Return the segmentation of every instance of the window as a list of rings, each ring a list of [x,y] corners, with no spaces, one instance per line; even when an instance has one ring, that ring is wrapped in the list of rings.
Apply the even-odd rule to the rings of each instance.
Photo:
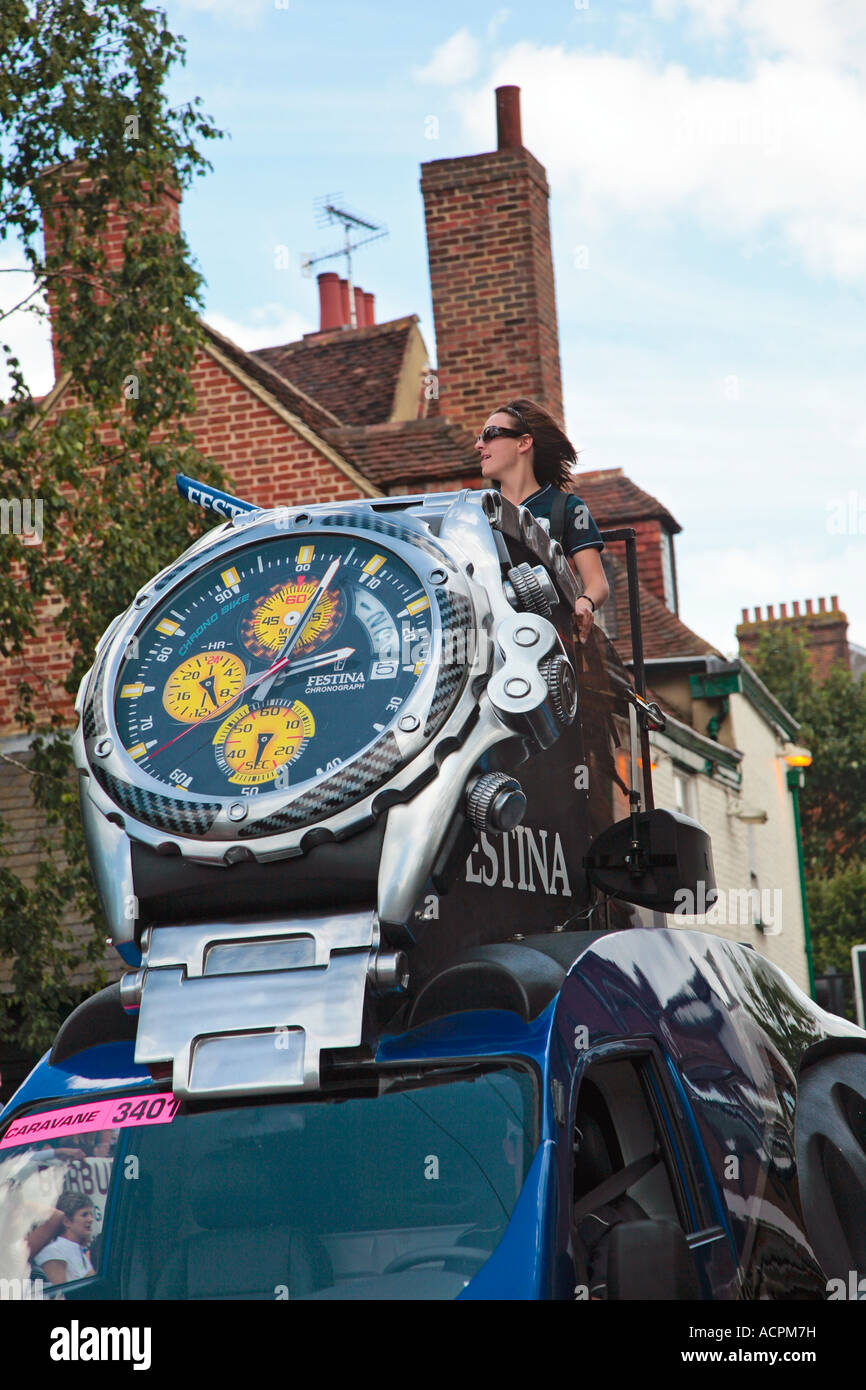
[[[674,792],[674,801],[676,811],[691,818],[696,819],[696,805],[695,780],[693,776],[682,770],[674,768],[673,774]]]
[[[608,1235],[621,1222],[651,1219],[678,1222],[686,1232],[697,1230],[701,1224],[687,1157],[677,1140],[654,1067],[649,1057],[628,1057],[590,1065],[580,1083],[574,1125],[573,1185],[575,1245],[580,1281],[588,1284],[592,1297],[606,1297]]]
[[[21,1277],[67,1286],[64,1297],[75,1297],[82,1280],[99,1278],[99,1298],[209,1299],[337,1297],[341,1299],[454,1299],[495,1249],[513,1212],[538,1143],[538,1087],[529,1066],[486,1063],[413,1069],[409,1076],[383,1070],[362,1088],[334,1095],[204,1109],[182,1107],[150,1094],[21,1115],[0,1140],[0,1263]],[[121,1127],[97,1132],[94,1116],[102,1110]]]
[[[666,606],[674,613],[678,612],[673,544],[673,536],[662,526],[660,537],[663,583]]]

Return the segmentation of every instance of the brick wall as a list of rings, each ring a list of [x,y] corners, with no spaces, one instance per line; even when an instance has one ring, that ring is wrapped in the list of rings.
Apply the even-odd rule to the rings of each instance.
[[[754,608],[754,618],[750,620],[747,609],[742,610],[742,621],[736,629],[740,653],[752,663],[762,634],[786,629],[795,632],[806,646],[814,674],[819,681],[823,681],[835,663],[850,667],[850,655],[847,638],[847,616],[838,607],[838,598],[833,595],[828,604],[825,598],[819,598],[815,609],[811,599],[805,600],[805,611],[800,613],[800,601],[793,601],[791,614],[787,604],[780,604],[777,617],[774,605],[767,605],[765,617],[760,607]]]
[[[511,397],[524,396],[538,401],[561,422],[563,417],[557,317],[548,210],[549,190],[544,168],[521,146],[470,157],[434,161],[422,165],[421,189],[424,199],[429,262],[438,357],[439,415],[476,430],[496,407]]]

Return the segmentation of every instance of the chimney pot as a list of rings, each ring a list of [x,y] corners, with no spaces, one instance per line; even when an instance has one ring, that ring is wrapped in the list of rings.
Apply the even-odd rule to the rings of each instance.
[[[754,610],[754,622],[761,622],[761,610],[760,606],[756,606]]]
[[[798,617],[800,616],[800,605],[799,601],[794,600],[792,605],[793,611],[793,616]]]
[[[748,614],[748,609],[743,607],[742,612],[742,623],[748,623],[749,619]]]
[[[320,304],[320,332],[325,332],[340,327],[342,323],[341,301],[339,275],[335,272],[323,272],[317,276]]]
[[[774,605],[768,604],[767,607],[767,621],[774,621]]]
[[[522,147],[520,103],[520,87],[511,85],[496,88],[497,144],[498,150]]]
[[[364,296],[366,316],[365,320],[368,327],[375,325],[375,295],[371,292],[364,292]]]
[[[341,325],[344,326],[350,324],[349,297],[348,280],[341,278],[339,281],[341,301]]]
[[[838,596],[831,596],[831,607],[833,611],[838,611]]]
[[[818,602],[818,611],[822,613],[826,612],[826,602],[825,597],[819,597]]]
[[[787,618],[787,603],[780,603],[780,618],[784,619]]]
[[[813,615],[813,602],[811,598],[805,599],[805,607],[806,615]]]
[[[366,322],[365,304],[363,291],[358,287],[354,285],[353,290],[354,299],[356,327],[361,328],[365,326]]]

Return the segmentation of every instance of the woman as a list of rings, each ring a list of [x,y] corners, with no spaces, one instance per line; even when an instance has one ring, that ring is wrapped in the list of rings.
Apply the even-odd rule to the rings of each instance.
[[[495,483],[510,502],[526,507],[534,516],[550,520],[557,492],[565,494],[565,515],[561,543],[575,573],[583,582],[583,591],[575,602],[575,621],[579,641],[585,644],[593,627],[594,613],[608,597],[609,589],[600,558],[603,542],[585,504],[569,490],[572,475],[570,466],[576,462],[576,450],[553,418],[537,404],[527,399],[517,399],[494,411],[488,418],[476,442],[481,458],[481,474]]]

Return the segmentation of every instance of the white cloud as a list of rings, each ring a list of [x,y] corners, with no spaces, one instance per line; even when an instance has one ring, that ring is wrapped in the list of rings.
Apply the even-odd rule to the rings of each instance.
[[[455,85],[469,80],[476,74],[480,59],[480,44],[467,28],[462,28],[436,48],[428,64],[412,71],[417,81],[447,85]]]
[[[510,17],[511,11],[507,8],[501,8],[492,16],[487,25],[487,38],[494,38],[500,28],[507,22]]]
[[[315,331],[316,326],[300,313],[286,310],[285,306],[278,303],[270,303],[250,311],[249,316],[243,321],[233,319],[218,312],[207,312],[204,317],[207,323],[220,333],[247,351],[280,345],[298,340],[306,333]]]
[[[209,14],[223,21],[230,21],[240,27],[248,28],[258,23],[265,13],[275,10],[289,10],[292,0],[174,0],[179,8]]]
[[[30,294],[35,284],[34,277],[25,269],[26,263],[21,253],[7,251],[0,259],[0,316],[10,312],[9,318],[0,318],[0,341],[8,345],[19,360],[24,377],[33,396],[41,396],[50,391],[54,383],[54,372],[48,319],[22,309],[10,314],[13,307]],[[4,352],[0,357],[0,401],[8,401],[12,388],[12,383],[5,369],[6,357]],[[45,308],[44,298],[40,293],[30,303]]]
[[[789,56],[815,67],[862,70],[866,67],[866,11],[854,0],[772,0],[655,0],[653,8],[657,17],[666,21],[677,21],[685,14],[691,18],[693,31],[698,37],[742,38],[753,55]]]
[[[679,218],[695,222],[716,236],[750,240],[770,236],[780,256],[789,255],[815,276],[863,282],[866,272],[866,89],[849,75],[792,58],[758,62],[748,77],[693,76],[679,64],[660,68],[638,58],[537,46],[523,41],[504,54],[478,90],[454,94],[470,140],[483,149],[490,146],[490,87],[505,81],[521,85],[525,143],[546,165],[552,186],[576,226],[599,229],[625,215],[650,228]]]

